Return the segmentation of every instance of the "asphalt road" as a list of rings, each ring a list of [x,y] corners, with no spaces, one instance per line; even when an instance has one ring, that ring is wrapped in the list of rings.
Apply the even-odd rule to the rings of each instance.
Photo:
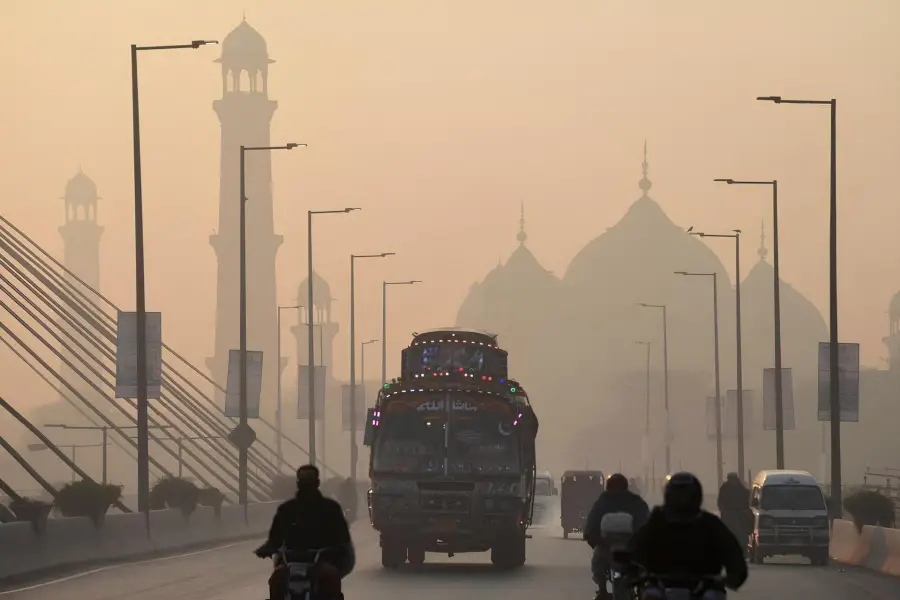
[[[374,532],[361,526],[354,534],[358,553],[357,569],[345,582],[345,597],[372,600],[455,600],[463,598],[571,599],[575,598],[592,599],[593,589],[588,569],[589,549],[580,540],[561,540],[556,531],[538,532],[528,543],[528,562],[524,568],[511,572],[494,572],[486,554],[458,555],[452,559],[430,554],[422,571],[385,572],[380,565],[380,553]],[[253,543],[246,542],[180,556],[107,567],[60,579],[35,584],[16,590],[0,592],[0,600],[110,600],[124,598],[131,600],[259,600],[267,597],[266,580],[271,565],[252,556]],[[814,567],[798,564],[768,564],[760,567],[752,566],[749,582],[735,597],[745,600],[793,599],[799,596],[817,600],[897,600],[900,596],[900,580],[860,570],[837,567]]]

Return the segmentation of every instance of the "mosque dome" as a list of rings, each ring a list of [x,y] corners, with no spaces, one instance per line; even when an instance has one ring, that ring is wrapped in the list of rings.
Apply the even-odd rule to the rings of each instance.
[[[64,200],[73,205],[85,205],[94,203],[99,198],[96,184],[79,168],[79,172],[67,182],[65,189]]]
[[[667,306],[669,341],[679,339],[680,351],[670,354],[670,368],[704,372],[711,370],[713,319],[712,273],[716,274],[721,357],[723,369],[732,345],[728,338],[733,327],[733,296],[727,271],[715,253],[702,241],[671,221],[659,205],[648,195],[652,185],[649,178],[645,143],[642,178],[638,186],[642,194],[630,207],[620,221],[585,246],[573,259],[562,281],[562,292],[566,305],[562,311],[560,327],[571,350],[577,356],[571,366],[594,373],[602,368],[610,377],[630,367],[630,354],[636,340],[650,340],[662,347],[660,321],[638,306],[643,303]],[[679,270],[711,277],[687,277],[675,275]]]
[[[766,259],[768,253],[762,233],[758,260],[742,282],[742,324],[745,372],[760,374],[759,381],[750,383],[761,385],[762,369],[774,366],[774,268]],[[828,328],[822,315],[812,302],[790,284],[782,280],[780,285],[781,336],[782,340],[782,363],[785,368],[792,368],[795,372],[794,379],[814,379],[818,369],[818,343],[828,341]]]
[[[220,62],[232,68],[251,69],[262,69],[264,65],[275,62],[268,57],[267,43],[261,34],[244,20],[226,36],[222,43],[222,56],[215,62]]]
[[[332,297],[329,284],[315,271],[313,271],[313,307],[322,310],[329,309],[333,298]],[[308,299],[308,279],[305,277],[298,287],[297,304],[305,306]]]

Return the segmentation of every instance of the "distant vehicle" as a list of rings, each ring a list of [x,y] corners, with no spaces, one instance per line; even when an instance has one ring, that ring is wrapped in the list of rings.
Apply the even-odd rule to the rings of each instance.
[[[829,558],[829,524],[826,500],[819,483],[814,476],[804,471],[773,470],[760,472],[754,479],[751,490],[750,507],[754,517],[754,527],[748,541],[748,550],[753,563],[762,564],[766,557],[796,555],[808,557],[814,565],[827,565]]]
[[[555,484],[552,474],[548,471],[537,472],[535,486],[534,507],[531,519],[531,527],[542,527],[546,525],[554,512],[559,496],[559,491]]]
[[[370,447],[370,517],[374,528],[379,532],[383,567],[393,569],[406,562],[413,566],[423,565],[427,551],[448,554],[490,551],[493,564],[507,569],[524,565],[526,557],[526,531],[532,515],[535,488],[537,419],[522,386],[507,375],[507,352],[499,347],[495,335],[460,329],[444,329],[414,335],[411,345],[402,352],[401,377],[385,384],[367,418],[364,442]]]
[[[593,505],[605,488],[606,478],[602,471],[580,470],[578,471],[565,471],[561,479],[560,504],[561,524],[564,538],[567,539],[571,533],[583,532],[587,517]]]

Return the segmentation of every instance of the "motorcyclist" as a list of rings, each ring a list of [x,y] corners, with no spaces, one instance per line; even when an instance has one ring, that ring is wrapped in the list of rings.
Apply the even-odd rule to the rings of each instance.
[[[746,542],[748,534],[748,519],[751,515],[749,507],[750,492],[744,485],[736,473],[729,473],[725,481],[720,488],[717,503],[721,518],[740,542]]]
[[[609,597],[606,587],[606,575],[611,563],[610,549],[604,544],[601,525],[605,516],[617,513],[626,513],[632,517],[632,533],[637,532],[649,518],[649,508],[645,501],[638,495],[629,490],[629,482],[625,476],[617,473],[608,478],[605,489],[594,504],[588,516],[583,533],[583,537],[593,550],[591,565],[593,581],[599,586],[595,597],[600,599]]]
[[[634,538],[632,557],[634,562],[654,574],[662,576],[662,585],[666,585],[665,576],[676,578],[692,577],[699,579],[706,577],[720,577],[723,569],[727,572],[723,582],[727,588],[737,590],[747,579],[748,571],[741,546],[735,537],[718,517],[702,509],[703,490],[699,480],[691,473],[677,473],[671,477],[665,488],[663,506],[654,509],[648,521]],[[643,596],[646,600],[665,598],[665,591],[658,587],[646,587]],[[711,589],[704,591],[703,600],[716,600],[724,598],[724,591]]]
[[[353,479],[348,477],[342,482],[338,491],[338,499],[345,512],[346,517],[349,522],[354,522],[357,516],[358,498],[357,487]]]
[[[333,500],[324,497],[320,490],[319,470],[313,465],[304,465],[296,470],[297,490],[294,498],[281,504],[276,511],[266,542],[254,551],[259,558],[269,558],[283,548],[288,556],[293,552],[321,549],[329,549],[321,557],[313,575],[322,598],[333,599],[342,598],[341,579],[351,572],[355,565],[355,554],[347,522],[340,505]],[[278,563],[269,580],[270,600],[280,600],[285,597],[289,574],[286,565]]]

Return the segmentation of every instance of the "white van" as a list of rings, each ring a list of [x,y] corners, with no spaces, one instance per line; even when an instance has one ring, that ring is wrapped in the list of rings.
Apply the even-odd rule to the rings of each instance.
[[[754,516],[754,527],[749,540],[749,553],[753,563],[762,564],[765,558],[773,556],[799,555],[810,559],[813,565],[827,565],[829,558],[829,524],[826,500],[819,482],[810,473],[803,471],[775,470],[760,472],[753,481],[750,500],[750,507]]]
[[[541,527],[547,524],[554,515],[558,513],[556,509],[558,493],[552,474],[549,471],[537,472],[535,484],[535,489],[534,508],[532,518],[532,527]]]

